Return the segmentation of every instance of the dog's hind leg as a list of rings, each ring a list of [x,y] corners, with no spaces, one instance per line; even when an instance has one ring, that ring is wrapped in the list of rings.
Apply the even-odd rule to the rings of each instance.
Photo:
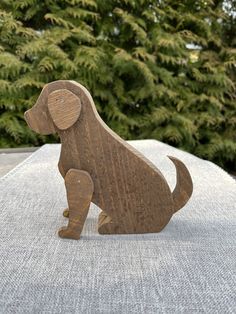
[[[92,179],[88,172],[80,170],[75,169],[71,169],[66,173],[65,180],[65,184],[67,193],[67,197],[69,208],[68,206],[69,214],[69,219],[68,226],[60,229],[58,233],[60,237],[64,238],[79,239],[87,216],[93,193],[94,187]]]
[[[99,215],[98,222],[98,232],[101,234],[122,234],[127,232],[124,230],[124,226],[118,223],[112,221],[112,218],[109,216],[103,211],[101,211]]]

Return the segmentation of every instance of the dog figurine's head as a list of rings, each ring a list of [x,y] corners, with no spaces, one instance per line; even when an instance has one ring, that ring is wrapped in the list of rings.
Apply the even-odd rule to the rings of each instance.
[[[66,130],[76,123],[79,117],[81,110],[81,103],[79,98],[73,93],[67,89],[64,89],[50,83],[44,87],[35,105],[24,114],[26,122],[31,129],[36,132],[45,135],[53,134],[61,130]]]

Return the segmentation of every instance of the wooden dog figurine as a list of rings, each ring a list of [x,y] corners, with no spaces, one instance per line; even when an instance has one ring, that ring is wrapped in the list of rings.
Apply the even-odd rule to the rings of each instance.
[[[191,196],[193,187],[191,177],[187,169],[183,163],[174,157],[169,157],[175,165],[177,173],[177,181],[175,189],[171,192],[166,180],[157,168],[139,152],[123,140],[104,123],[98,114],[92,98],[86,88],[73,81],[56,81],[45,85],[35,105],[25,113],[25,119],[32,130],[45,135],[57,132],[61,140],[61,153],[58,168],[65,181],[68,203],[68,209],[64,211],[64,216],[69,217],[68,226],[59,229],[59,236],[65,238],[79,239],[91,202],[95,204],[102,209],[98,219],[98,230],[100,234],[118,234],[159,232],[165,227],[174,213],[184,206]]]

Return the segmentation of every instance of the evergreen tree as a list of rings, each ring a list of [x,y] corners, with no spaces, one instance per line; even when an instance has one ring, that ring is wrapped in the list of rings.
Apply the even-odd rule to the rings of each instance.
[[[53,138],[37,136],[27,128],[22,116],[24,111],[33,105],[45,83],[59,79],[73,79],[85,85],[92,93],[99,113],[111,128],[126,139],[147,138],[154,138],[191,152],[199,156],[213,161],[224,167],[234,169],[236,162],[236,138],[235,69],[235,49],[225,34],[231,22],[227,10],[223,10],[222,1],[206,0],[186,0],[182,1],[168,0],[159,1],[149,0],[17,0],[2,0],[0,4],[0,30],[1,34],[0,47],[0,120],[0,146],[31,145],[38,145]]]

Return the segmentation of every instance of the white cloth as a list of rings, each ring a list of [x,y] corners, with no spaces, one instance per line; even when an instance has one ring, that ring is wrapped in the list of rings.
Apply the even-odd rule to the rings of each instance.
[[[225,172],[214,164],[154,140],[130,142],[159,168],[173,189],[175,184],[175,168],[166,156],[171,155],[181,159],[189,169],[193,180],[194,192],[188,204],[174,215],[169,223],[162,232],[155,234],[131,235],[98,235],[97,227],[98,208],[92,204],[80,241],[61,239],[57,236],[57,230],[68,222],[62,215],[62,210],[67,207],[64,185],[57,169],[60,145],[45,145],[25,161],[0,180],[0,313],[93,313],[221,313],[235,313],[236,307],[235,275],[236,271],[236,243],[235,239],[236,229],[236,182]]]

